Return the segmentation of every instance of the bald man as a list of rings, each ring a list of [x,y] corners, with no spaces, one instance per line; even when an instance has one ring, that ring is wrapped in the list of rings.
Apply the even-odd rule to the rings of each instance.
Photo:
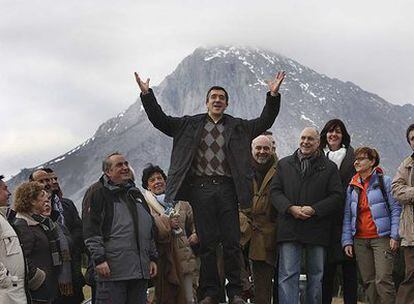
[[[52,206],[55,216],[52,218],[57,221],[61,225],[65,225],[64,218],[63,206],[58,193],[54,189],[53,181],[49,172],[44,169],[37,169],[29,176],[29,180],[38,182],[42,184],[48,192],[50,192],[52,196],[51,198]]]
[[[280,304],[299,303],[299,281],[301,266],[302,251],[306,252],[307,283],[306,298],[306,303],[322,303],[322,281],[326,249],[329,244],[332,215],[338,212],[342,212],[343,191],[337,166],[323,155],[318,148],[320,140],[318,131],[312,127],[307,127],[300,133],[299,147],[293,154],[280,160],[277,166],[276,172],[271,185],[271,199],[278,212],[278,224],[277,239],[279,251],[278,291]]]
[[[277,214],[276,209],[272,206],[270,198],[270,189],[271,181],[276,172],[277,156],[273,151],[273,143],[267,135],[261,135],[252,140],[251,150],[253,161],[254,176],[253,179],[253,191],[251,223],[252,229],[249,251],[249,258],[252,262],[252,267],[254,286],[255,304],[270,304],[272,299],[273,287],[272,279],[273,279],[277,254],[276,239],[276,226]],[[278,303],[276,298],[272,303]]]

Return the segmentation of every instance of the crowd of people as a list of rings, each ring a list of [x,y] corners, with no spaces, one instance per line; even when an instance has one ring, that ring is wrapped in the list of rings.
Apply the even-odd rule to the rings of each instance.
[[[331,303],[335,289],[333,282],[339,266],[341,267],[344,304],[357,304],[359,274],[369,303],[398,304],[414,303],[414,153],[403,160],[393,180],[381,170],[379,153],[374,147],[362,146],[354,150],[345,124],[339,119],[329,120],[321,131],[313,127],[304,127],[298,140],[298,148],[289,156],[279,159],[273,135],[267,131],[273,124],[279,112],[281,98],[279,89],[285,77],[285,72],[280,72],[268,83],[269,91],[261,114],[257,119],[247,120],[233,117],[224,113],[229,103],[229,96],[224,88],[216,86],[209,89],[206,96],[207,113],[192,116],[172,117],[164,113],[149,85],[149,78],[145,82],[135,73],[144,109],[154,127],[174,139],[168,175],[156,164],[149,163],[141,172],[141,190],[137,185],[137,174],[123,154],[116,151],[106,156],[102,163],[102,176],[86,190],[82,204],[81,218],[73,202],[63,196],[56,173],[50,168],[34,169],[28,181],[15,188],[12,204],[4,177],[0,175],[0,303],[72,303],[83,303],[85,283],[92,287],[92,303],[218,304],[227,300],[232,304],[242,304],[250,301],[259,304]],[[402,248],[405,262],[405,278],[396,289],[392,276],[395,253]],[[414,123],[406,131],[406,140],[414,152]],[[82,273],[82,254],[88,256],[87,271]],[[302,291],[300,281],[306,274],[306,289]]]

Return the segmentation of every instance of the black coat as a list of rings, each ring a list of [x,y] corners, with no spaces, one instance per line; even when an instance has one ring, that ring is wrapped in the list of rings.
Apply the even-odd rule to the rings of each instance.
[[[341,207],[343,203],[344,194],[338,170],[336,165],[325,157],[322,153],[312,161],[310,172],[305,178],[302,178],[300,170],[300,162],[295,152],[293,155],[286,157],[279,161],[276,172],[271,185],[271,195],[272,203],[278,211],[278,227],[277,242],[284,242],[293,241],[313,245],[328,246],[330,242],[330,231],[332,223],[332,215],[341,211]],[[295,219],[291,214],[287,212],[288,208],[294,205],[302,206],[309,205],[315,210],[315,215],[306,220]]]
[[[45,282],[36,290],[30,292],[32,300],[37,301],[49,301],[55,299],[58,295],[58,267],[53,266],[52,258],[50,252],[49,241],[42,227],[38,224],[34,225],[35,220],[32,220],[30,224],[25,220],[20,218],[16,218],[14,226],[19,237],[27,263],[28,263],[29,272],[33,272],[37,268],[43,270],[46,274]]]
[[[200,114],[192,116],[175,117],[167,116],[163,111],[157,102],[152,90],[147,94],[141,96],[143,106],[152,124],[163,133],[173,138],[173,146],[167,182],[166,193],[166,199],[173,201],[184,200],[190,200],[188,187],[190,178],[189,173],[201,139],[201,134],[208,114]],[[280,108],[280,94],[274,97],[267,93],[266,104],[259,118],[248,120],[233,117],[229,115],[225,114],[223,118],[225,127],[224,134],[225,142],[224,151],[232,176],[234,182],[239,203],[243,209],[250,207],[253,190],[252,189],[252,182],[253,172],[250,166],[250,150],[251,140],[261,134],[272,126]]]
[[[345,197],[341,205],[341,210],[334,215],[333,220],[333,224],[331,236],[331,246],[328,252],[328,262],[335,263],[350,259],[344,254],[342,247],[341,241],[342,233],[342,229],[344,213]],[[339,172],[344,193],[346,193],[346,190],[351,180],[355,173],[354,162],[355,159],[354,150],[350,145],[347,149],[346,154],[343,160],[339,169]]]

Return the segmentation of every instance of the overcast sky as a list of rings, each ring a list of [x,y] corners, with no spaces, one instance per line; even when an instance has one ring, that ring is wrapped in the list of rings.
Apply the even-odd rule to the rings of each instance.
[[[254,1],[155,1],[97,1],[0,0],[0,100],[1,106],[0,173],[9,177],[25,167],[32,167],[66,152],[90,137],[101,123],[122,111],[137,99],[137,90],[132,74],[135,69],[144,77],[150,77],[152,85],[156,85],[172,72],[180,61],[198,47],[224,44],[263,47],[280,53],[329,76],[352,82],[396,104],[414,103],[414,1],[355,0],[341,1],[324,0]]]

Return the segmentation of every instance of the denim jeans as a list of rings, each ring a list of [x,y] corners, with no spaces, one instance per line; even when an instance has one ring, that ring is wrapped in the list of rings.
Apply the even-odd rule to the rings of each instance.
[[[301,269],[301,263],[302,251],[305,250],[306,271],[307,277],[306,300],[306,304],[318,304],[322,303],[322,282],[325,258],[326,254],[326,250],[323,246],[301,244],[297,242],[284,242],[279,244],[279,290],[279,304],[295,304],[299,303],[299,280]]]

